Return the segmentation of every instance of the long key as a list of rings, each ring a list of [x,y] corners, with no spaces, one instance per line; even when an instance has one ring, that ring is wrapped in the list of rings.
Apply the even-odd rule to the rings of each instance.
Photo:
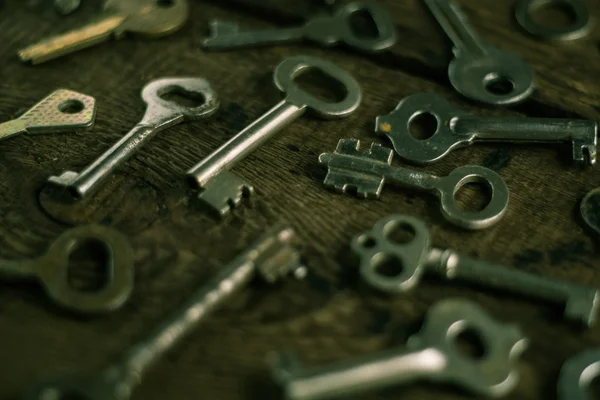
[[[201,189],[199,200],[222,216],[228,213],[230,209],[240,203],[243,195],[249,195],[253,190],[252,186],[228,170],[276,134],[301,116],[309,109],[326,119],[335,119],[349,116],[358,108],[362,96],[359,84],[351,75],[334,64],[318,58],[306,56],[294,56],[283,61],[276,69],[274,73],[275,84],[279,90],[286,93],[285,99],[276,105],[265,114],[236,135],[187,172],[188,182],[195,189]],[[294,84],[294,80],[302,71],[311,68],[319,69],[326,75],[340,82],[346,89],[346,98],[338,103],[326,102],[304,91]]]
[[[63,89],[58,89],[39,102],[18,118],[0,124],[0,140],[13,136],[20,133],[32,134],[62,133],[60,132],[79,132],[91,129],[94,125],[96,113],[96,102],[94,98],[74,91]]]
[[[109,312],[120,308],[128,299],[132,291],[134,283],[133,262],[133,251],[126,236],[112,229],[96,225],[88,225],[71,229],[66,231],[56,239],[44,255],[36,259],[22,260],[0,260],[0,279],[8,281],[19,281],[36,280],[43,286],[48,296],[58,305],[71,311],[84,314]],[[98,290],[92,291],[79,291],[69,283],[69,257],[80,245],[91,240],[101,243],[106,251],[106,280]]]
[[[564,314],[566,318],[579,321],[589,327],[594,324],[598,307],[599,293],[597,289],[508,268],[463,256],[450,249],[442,249],[430,246],[430,239],[426,224],[421,220],[405,215],[391,215],[378,221],[370,231],[356,236],[351,243],[353,251],[361,257],[360,271],[363,278],[371,285],[383,291],[400,293],[408,291],[417,285],[424,272],[430,272],[443,279],[452,280],[458,279],[482,286],[503,290],[551,302],[564,302],[566,305]],[[397,263],[402,266],[401,273],[392,277],[383,275],[377,270],[385,260]],[[409,233],[411,238],[401,243],[390,240],[389,236],[396,228]]]
[[[258,275],[271,284],[290,272],[296,272],[301,268],[299,254],[291,243],[294,238],[294,231],[286,227],[279,227],[266,233],[221,271],[209,282],[201,287],[181,306],[152,331],[148,337],[128,349],[119,360],[102,371],[94,373],[67,373],[41,382],[25,395],[23,399],[32,400],[61,399],[68,396],[84,400],[127,400],[136,386],[140,383],[144,373],[198,324],[206,319],[216,309],[248,284],[254,276]]]
[[[391,47],[396,43],[396,33],[393,21],[388,11],[378,4],[354,2],[338,8],[333,16],[321,16],[310,19],[304,26],[291,28],[259,31],[247,31],[239,32],[238,26],[229,22],[213,20],[210,25],[210,36],[203,41],[202,47],[208,50],[227,50],[236,48],[277,44],[281,43],[300,42],[305,40],[325,46],[332,46],[342,42],[348,46],[367,52],[375,52],[382,51]],[[357,35],[352,28],[351,19],[355,13],[367,13],[374,24],[377,31],[377,36],[372,38]]]
[[[406,348],[394,349],[331,365],[309,369],[301,369],[293,356],[285,353],[271,357],[275,380],[282,386],[285,400],[315,400],[346,396],[351,398],[360,393],[417,381],[426,381],[451,383],[478,396],[495,397],[505,396],[515,388],[519,380],[517,362],[520,355],[526,349],[528,342],[517,326],[498,322],[491,318],[475,303],[457,299],[448,299],[435,304],[427,313],[424,324],[420,331],[409,339]],[[478,336],[484,348],[484,356],[479,358],[465,353],[457,346],[458,337],[467,331]]]
[[[417,93],[404,98],[390,114],[378,117],[376,121],[376,131],[389,137],[398,155],[407,161],[422,164],[430,163],[441,159],[454,149],[467,146],[482,141],[520,143],[557,143],[570,142],[572,146],[572,157],[575,162],[592,165],[596,162],[598,125],[596,121],[563,119],[506,117],[480,117],[469,115],[457,109],[443,98],[437,95],[428,93]],[[410,132],[410,126],[414,119],[424,115],[433,116],[437,122],[437,126],[432,136],[422,139],[414,138]]]
[[[96,190],[101,183],[121,164],[129,158],[160,131],[186,121],[195,120],[212,115],[218,108],[219,102],[208,81],[202,78],[188,77],[164,78],[152,81],[143,88],[141,96],[143,100],[147,105],[146,113],[140,122],[120,140],[89,166],[79,173],[71,171],[65,171],[59,176],[53,176],[48,179],[48,183],[59,188],[67,189],[73,198],[77,200]],[[204,103],[196,107],[184,106],[163,98],[166,94],[178,94],[192,98],[202,98]]]
[[[534,86],[534,73],[530,66],[518,56],[508,53],[481,41],[475,34],[463,13],[458,6],[449,0],[424,0],[431,12],[453,43],[455,58],[450,62],[448,71],[450,82],[456,91],[473,100],[494,105],[502,105],[513,104],[524,100],[532,94]]]
[[[373,143],[368,151],[360,150],[360,141],[355,139],[340,139],[334,153],[324,153],[319,156],[319,162],[328,166],[328,172],[324,181],[324,185],[343,193],[355,188],[357,196],[365,198],[379,198],[384,185],[388,181],[434,193],[440,198],[442,215],[450,222],[466,229],[481,229],[491,226],[499,221],[507,209],[509,198],[508,187],[501,177],[492,170],[479,166],[470,165],[457,168],[445,177],[441,177],[417,171],[391,166],[393,154],[392,150]],[[484,183],[491,191],[491,200],[485,208],[476,212],[464,210],[456,202],[455,195],[465,184],[473,182]]]
[[[127,32],[153,38],[161,37],[172,33],[179,29],[184,24],[188,17],[188,9],[187,0],[170,0],[166,1],[148,0],[106,0],[101,14],[97,20],[80,29],[69,32],[43,41],[19,51],[18,55],[22,61],[37,64],[98,44],[113,38],[118,39],[123,38]]]

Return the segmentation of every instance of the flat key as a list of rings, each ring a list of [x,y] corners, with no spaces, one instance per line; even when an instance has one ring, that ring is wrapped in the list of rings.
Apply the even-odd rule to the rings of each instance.
[[[211,281],[201,287],[180,307],[167,318],[143,340],[128,349],[119,360],[101,371],[88,373],[80,372],[63,374],[41,382],[25,395],[22,399],[31,400],[62,399],[72,397],[82,400],[128,400],[136,386],[140,384],[144,373],[196,326],[207,318],[216,309],[248,284],[257,275],[271,284],[291,272],[298,272],[301,268],[299,254],[291,243],[294,238],[294,231],[286,227],[279,227],[263,235],[249,248],[215,276]]]
[[[319,156],[319,162],[328,166],[328,172],[324,181],[325,186],[332,188],[339,192],[345,193],[353,189],[360,198],[379,198],[381,192],[385,183],[389,181],[408,187],[419,189],[436,194],[440,199],[442,215],[450,222],[460,227],[473,230],[487,228],[498,222],[504,215],[508,206],[509,194],[507,185],[497,173],[484,167],[471,165],[456,168],[445,178],[417,171],[391,166],[393,154],[392,150],[373,143],[368,151],[361,150],[359,139],[340,139],[334,153],[324,153]],[[482,183],[490,189],[491,199],[487,206],[481,210],[473,212],[465,210],[458,205],[455,195],[463,185],[474,182]]]
[[[18,118],[0,124],[0,140],[22,133],[33,135],[40,134],[70,132],[81,132],[91,129],[94,125],[96,114],[96,102],[94,98],[74,91],[63,89],[58,89],[39,102]]]
[[[453,43],[455,58],[450,62],[448,71],[450,81],[455,90],[472,100],[493,105],[505,105],[518,103],[524,100],[532,94],[534,86],[534,73],[530,66],[518,56],[508,53],[481,41],[475,34],[463,13],[457,5],[448,0],[424,0],[433,15]]]
[[[71,229],[66,231],[56,239],[44,255],[36,259],[24,260],[0,260],[0,279],[7,281],[36,281],[41,284],[52,301],[59,306],[71,311],[84,314],[104,313],[116,310],[122,306],[128,299],[132,291],[134,283],[133,261],[133,251],[127,238],[122,234],[112,229],[96,225],[88,225]],[[100,243],[104,247],[106,256],[106,281],[97,291],[80,291],[73,287],[69,281],[69,258],[72,253],[83,244],[90,241]]]
[[[378,52],[390,48],[395,44],[397,39],[394,23],[388,11],[379,4],[354,2],[338,8],[332,16],[321,16],[312,18],[303,26],[284,29],[278,29],[259,31],[246,31],[240,32],[237,25],[226,21],[214,20],[210,22],[210,36],[203,41],[202,48],[209,50],[228,50],[243,47],[248,47],[307,41],[328,47],[341,43],[364,52]],[[367,13],[373,22],[377,31],[377,36],[372,38],[357,35],[351,26],[351,18],[356,13]]]
[[[101,14],[97,20],[80,29],[47,39],[29,47],[23,49],[18,52],[19,57],[22,61],[37,64],[98,44],[113,38],[118,39],[123,38],[127,32],[147,37],[154,38],[161,37],[172,33],[182,27],[188,17],[188,9],[187,0],[171,0],[167,1],[147,0],[105,0]]]
[[[256,149],[305,113],[308,108],[325,119],[336,119],[346,117],[354,112],[360,104],[362,96],[359,84],[349,73],[332,63],[315,57],[303,56],[294,56],[283,61],[274,71],[274,81],[278,89],[286,94],[285,99],[276,105],[265,114],[236,135],[187,172],[188,182],[194,189],[200,189],[199,200],[222,216],[226,214],[239,203],[244,194],[249,195],[253,190],[252,186],[228,170]],[[303,71],[311,68],[319,69],[326,75],[340,82],[346,88],[346,98],[337,103],[328,103],[304,91],[294,83],[294,79]]]
[[[594,396],[594,382],[600,375],[600,348],[592,348],[584,351],[572,357],[565,362],[561,369],[558,381],[558,400],[592,400],[598,398]]]
[[[140,122],[128,133],[95,161],[81,172],[65,171],[59,176],[53,176],[48,179],[48,184],[68,191],[74,199],[78,200],[93,192],[117,168],[159,132],[180,123],[207,117],[213,114],[219,108],[219,102],[208,81],[204,79],[195,77],[180,77],[176,78],[163,78],[152,81],[142,89],[142,99],[147,105],[146,113]],[[162,98],[168,94],[179,94],[186,97],[203,99],[203,104],[195,107],[181,105],[175,102]]]
[[[447,299],[436,304],[428,311],[422,329],[409,339],[406,348],[393,349],[330,365],[308,369],[301,368],[293,357],[286,353],[271,357],[276,382],[281,386],[286,400],[318,400],[346,396],[352,398],[361,393],[417,381],[441,382],[453,384],[475,395],[496,398],[507,395],[516,387],[519,379],[517,364],[518,359],[529,343],[517,326],[496,321],[489,316],[475,303],[457,299]],[[467,331],[476,335],[483,345],[485,353],[483,357],[474,357],[461,351],[457,344],[459,336]]]
[[[361,258],[360,273],[367,283],[380,290],[395,293],[403,293],[416,286],[426,271],[447,280],[461,280],[481,286],[508,291],[550,302],[564,302],[566,305],[564,314],[567,319],[578,321],[589,327],[595,323],[599,297],[599,290],[556,279],[540,276],[462,256],[453,250],[431,247],[429,234],[426,224],[419,219],[404,215],[391,215],[378,221],[371,230],[355,237],[351,245],[352,249]],[[393,260],[403,266],[401,272],[395,277],[386,276],[378,272],[379,266],[386,260]],[[389,239],[390,233],[397,229],[410,233],[411,238],[401,243],[394,242]]]
[[[397,154],[404,160],[419,164],[427,164],[441,159],[454,149],[480,142],[539,143],[571,143],[573,160],[577,163],[585,163],[592,165],[596,162],[598,125],[596,121],[546,118],[504,117],[480,117],[469,115],[457,109],[440,96],[428,93],[417,93],[404,98],[391,113],[376,119],[376,131],[387,136],[392,142]],[[433,116],[437,122],[437,126],[432,136],[424,140],[413,137],[410,132],[410,124],[418,117],[424,115]]]

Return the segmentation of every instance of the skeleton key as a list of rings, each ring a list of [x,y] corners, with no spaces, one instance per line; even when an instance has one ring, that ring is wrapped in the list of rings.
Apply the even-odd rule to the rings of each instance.
[[[259,275],[268,282],[272,283],[290,272],[297,271],[300,266],[299,255],[291,243],[294,238],[294,230],[284,227],[278,227],[261,236],[253,245],[235,259],[209,282],[200,288],[179,308],[166,319],[144,340],[129,348],[120,360],[100,372],[94,373],[72,373],[51,378],[37,385],[23,397],[27,400],[63,399],[69,397],[85,400],[125,400],[129,398],[133,390],[141,381],[143,373],[150,367],[185,335],[201,322],[223,303],[247,285],[255,275]]]
[[[0,140],[7,138],[20,133],[33,134],[40,134],[66,132],[79,132],[91,129],[94,125],[96,113],[96,103],[94,98],[74,91],[64,89],[60,89],[55,91],[34,106],[18,118],[0,124]]]
[[[149,37],[155,38],[171,34],[185,24],[188,16],[188,9],[187,0],[106,0],[100,18],[83,28],[45,40],[19,51],[18,55],[22,61],[37,64],[95,45],[113,38],[120,39],[128,32]]]
[[[455,58],[450,62],[448,71],[450,82],[456,91],[473,100],[494,105],[502,105],[513,104],[524,100],[532,94],[534,86],[534,73],[530,66],[518,56],[508,53],[481,41],[475,34],[459,7],[449,0],[424,0],[433,15],[453,43]]]
[[[482,229],[491,226],[499,221],[507,209],[509,197],[508,187],[499,175],[493,171],[484,167],[468,165],[457,168],[446,177],[441,177],[417,171],[391,166],[393,151],[376,144],[372,144],[368,152],[360,150],[360,141],[355,139],[340,139],[334,153],[324,153],[319,156],[319,162],[328,166],[328,171],[323,184],[345,194],[349,188],[355,188],[358,196],[365,198],[379,198],[382,189],[387,180],[406,186],[436,193],[440,199],[442,213],[447,220],[456,225],[468,229]],[[491,197],[489,204],[482,211],[472,212],[464,210],[456,203],[455,195],[462,186],[474,182],[484,183],[490,189]]]
[[[37,280],[44,288],[48,295],[56,304],[69,310],[80,313],[100,313],[113,311],[119,308],[127,301],[133,288],[133,252],[126,236],[112,229],[96,225],[87,225],[68,230],[58,237],[43,256],[36,259],[24,260],[0,260],[0,279],[12,281]],[[106,283],[97,291],[83,291],[77,290],[70,285],[68,277],[69,267],[69,257],[80,245],[91,240],[101,243],[106,251],[107,260]]]
[[[375,52],[382,51],[393,46],[396,42],[396,35],[394,23],[389,13],[380,5],[373,3],[366,3],[354,2],[338,8],[333,16],[319,16],[308,21],[304,26],[292,28],[260,31],[249,31],[239,32],[237,25],[219,20],[212,21],[210,25],[210,36],[203,41],[202,47],[209,50],[226,50],[236,48],[294,42],[299,42],[306,40],[325,46],[332,46],[340,42],[344,43],[348,46],[367,52]],[[359,36],[352,30],[351,21],[352,15],[359,12],[368,13],[375,25],[378,35],[374,38]]]
[[[430,246],[430,239],[426,224],[419,219],[403,215],[392,215],[378,221],[370,231],[356,236],[353,240],[351,246],[354,252],[361,257],[360,269],[362,277],[371,285],[383,291],[400,293],[405,292],[417,285],[422,275],[428,271],[448,280],[460,279],[471,283],[512,292],[552,302],[566,302],[565,318],[581,321],[589,327],[596,321],[599,293],[596,289],[542,276],[529,274],[519,270],[507,268],[462,256],[450,249],[441,249]],[[386,261],[398,262],[402,266],[402,270],[398,275],[391,277],[379,273],[378,268]],[[398,229],[410,234],[413,238],[401,243],[396,243],[389,239],[390,233]]]
[[[598,398],[593,396],[592,386],[594,381],[600,376],[600,348],[596,348],[581,352],[567,360],[562,367],[558,381],[558,400],[592,400]]]
[[[306,56],[294,56],[283,61],[274,71],[274,81],[278,89],[286,93],[286,98],[187,172],[188,182],[193,188],[202,189],[199,199],[222,216],[241,201],[242,195],[249,195],[253,190],[252,186],[228,170],[273,136],[305,113],[308,108],[324,118],[331,119],[343,118],[354,112],[358,107],[362,97],[360,87],[356,80],[348,73],[332,63],[318,58]],[[313,96],[294,84],[294,80],[303,70],[315,68],[344,85],[346,90],[346,98],[338,103],[329,103]]]
[[[212,115],[218,108],[219,102],[209,83],[205,79],[192,77],[181,77],[179,78],[164,78],[155,80],[146,85],[142,91],[142,98],[147,105],[147,109],[143,118],[133,129],[95,161],[81,172],[65,171],[59,176],[53,176],[48,179],[48,184],[67,189],[74,199],[80,199],[96,189],[109,175],[114,170],[160,131],[186,121],[199,119]],[[170,93],[196,98],[202,97],[204,103],[196,107],[185,106],[161,98]]]
[[[498,322],[491,318],[475,303],[457,299],[447,299],[436,304],[427,313],[423,326],[420,331],[409,339],[406,348],[394,349],[327,366],[304,370],[298,366],[292,355],[284,354],[272,357],[275,380],[282,386],[285,400],[318,400],[344,396],[353,397],[360,393],[421,380],[452,383],[476,395],[495,398],[505,396],[515,388],[519,379],[516,365],[518,358],[528,345],[528,341],[517,326]],[[456,343],[464,332],[475,333],[484,347],[484,355],[480,357],[465,354]]]
[[[496,117],[480,117],[469,115],[457,109],[440,96],[428,93],[417,93],[404,98],[390,114],[378,117],[376,121],[376,131],[389,137],[396,151],[404,160],[420,164],[427,164],[443,158],[452,150],[482,141],[521,143],[551,143],[570,142],[572,146],[572,157],[575,162],[593,165],[596,161],[598,125],[596,121],[542,118]],[[433,135],[423,140],[413,137],[410,133],[410,125],[413,120],[422,115],[429,115],[434,117],[437,123],[437,127]]]

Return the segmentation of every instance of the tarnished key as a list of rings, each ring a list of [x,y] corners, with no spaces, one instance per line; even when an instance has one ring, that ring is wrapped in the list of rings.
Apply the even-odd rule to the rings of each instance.
[[[133,251],[126,236],[112,229],[96,225],[88,225],[71,229],[66,231],[56,239],[44,255],[36,259],[22,260],[0,260],[0,280],[14,281],[37,280],[44,288],[48,295],[56,304],[69,310],[80,313],[100,313],[113,311],[121,307],[129,297],[134,285],[133,261]],[[98,290],[92,291],[83,291],[75,289],[69,282],[69,257],[78,247],[89,241],[94,241],[102,244],[106,253],[106,280]]]
[[[382,51],[391,47],[396,43],[396,33],[393,21],[388,11],[380,5],[373,3],[354,2],[338,8],[333,16],[321,16],[310,19],[304,26],[291,28],[259,31],[246,31],[240,32],[236,24],[218,20],[213,20],[210,25],[210,36],[203,41],[202,47],[208,50],[227,50],[235,48],[257,46],[306,41],[314,42],[324,46],[332,46],[342,42],[346,45],[361,51],[370,52]],[[351,24],[351,17],[358,12],[368,14],[374,23],[377,30],[377,37],[360,36],[355,33]]]
[[[455,58],[450,62],[448,71],[451,84],[461,94],[473,100],[494,105],[500,105],[513,104],[524,100],[533,93],[534,83],[534,73],[530,66],[518,56],[508,53],[481,41],[475,34],[463,13],[458,6],[449,0],[424,0],[426,4],[453,44]]]
[[[475,395],[495,398],[505,396],[515,388],[519,379],[517,364],[518,359],[529,343],[516,325],[497,322],[485,313],[477,304],[459,299],[449,299],[437,303],[428,311],[422,328],[418,333],[409,338],[406,348],[394,349],[326,366],[304,369],[299,366],[293,356],[285,353],[271,357],[275,380],[282,386],[285,400],[315,400],[346,396],[350,398],[364,392],[419,381],[451,383]],[[458,345],[460,338],[467,332],[477,336],[484,350],[483,356],[465,353]]]
[[[417,218],[404,215],[391,215],[378,221],[370,231],[357,235],[353,240],[351,246],[354,252],[360,256],[360,273],[369,284],[383,291],[400,293],[408,291],[417,285],[424,272],[430,272],[444,279],[451,280],[457,279],[495,289],[499,289],[551,302],[564,302],[566,306],[564,314],[566,318],[579,321],[589,327],[595,322],[598,305],[599,291],[596,289],[556,279],[531,274],[515,269],[508,268],[463,256],[450,249],[442,249],[430,246],[430,237],[425,223]],[[403,267],[396,276],[383,275],[378,270],[387,261]],[[397,229],[411,236],[404,242],[395,242],[388,237]]]
[[[140,122],[120,140],[89,166],[79,173],[71,171],[65,171],[59,176],[53,176],[48,179],[49,185],[67,189],[74,199],[80,199],[92,192],[122,163],[130,157],[159,132],[182,122],[199,119],[212,115],[218,108],[219,102],[208,81],[204,79],[195,77],[179,77],[175,78],[163,78],[152,81],[142,89],[142,98],[147,105],[146,113]],[[173,101],[167,100],[161,97],[173,93],[195,98],[203,98],[203,104],[195,107],[181,105]]]
[[[96,103],[94,98],[74,91],[63,89],[58,89],[42,100],[18,118],[0,124],[0,140],[22,133],[31,134],[39,134],[69,132],[79,132],[91,129],[94,125],[96,113]]]
[[[471,165],[456,168],[445,178],[417,171],[391,166],[393,154],[392,150],[373,143],[368,151],[360,150],[360,141],[355,139],[340,139],[334,153],[324,153],[319,156],[319,162],[328,166],[328,172],[324,181],[325,185],[343,193],[355,188],[358,196],[365,198],[378,198],[385,183],[391,181],[401,185],[434,193],[440,198],[442,213],[447,220],[458,226],[469,229],[484,229],[496,223],[503,217],[508,205],[509,192],[505,182],[497,173],[484,167]],[[473,212],[462,209],[456,202],[455,195],[465,184],[474,182],[483,183],[491,190],[491,200],[483,210]]]
[[[113,38],[119,39],[129,32],[143,36],[156,38],[170,34],[183,26],[188,17],[188,9],[187,0],[106,0],[101,14],[97,20],[80,29],[69,32],[43,41],[19,51],[18,55],[22,61],[37,64],[95,45]]]
[[[558,381],[558,400],[593,400],[598,398],[593,396],[593,383],[600,375],[600,348],[595,348],[584,351],[572,357],[566,361],[561,369],[560,375]]]
[[[306,56],[294,56],[283,61],[274,71],[274,81],[278,89],[286,93],[285,99],[279,103],[187,172],[188,182],[193,188],[202,190],[198,196],[201,201],[221,215],[228,213],[232,207],[239,204],[243,195],[249,195],[253,190],[252,186],[228,170],[273,136],[305,113],[309,109],[323,118],[334,119],[346,117],[358,108],[362,96],[359,84],[349,73],[332,63],[318,58]],[[333,79],[339,81],[346,89],[346,99],[336,103],[326,102],[304,91],[294,83],[294,79],[303,71],[313,68],[318,69]]]
[[[376,131],[389,137],[398,155],[406,161],[421,164],[427,164],[441,159],[454,149],[480,142],[543,143],[557,143],[570,142],[572,146],[572,157],[575,162],[592,165],[596,162],[598,125],[596,121],[546,118],[504,117],[481,117],[469,115],[457,109],[442,97],[429,93],[417,93],[404,98],[391,113],[376,119]],[[434,117],[438,125],[430,137],[423,139],[416,138],[410,134],[410,127],[414,120],[425,115]]]
[[[301,268],[299,254],[293,246],[294,231],[286,227],[278,227],[265,234],[221,271],[209,282],[200,288],[180,307],[151,332],[145,339],[128,349],[118,361],[101,371],[88,373],[81,372],[64,374],[45,380],[37,385],[22,398],[29,400],[40,400],[74,398],[81,400],[125,400],[129,398],[136,386],[140,384],[144,373],[172,347],[223,303],[243,288],[257,275],[271,283],[291,272],[296,272]]]

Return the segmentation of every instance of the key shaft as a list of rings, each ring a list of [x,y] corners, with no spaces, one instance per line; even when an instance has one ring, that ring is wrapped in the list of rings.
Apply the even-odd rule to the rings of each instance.
[[[305,27],[295,28],[270,29],[259,31],[246,31],[240,32],[236,29],[238,28],[223,32],[224,28],[219,25],[229,25],[221,21],[216,20],[211,22],[211,36],[203,40],[202,47],[208,50],[225,50],[234,48],[247,47],[263,46],[286,43],[300,42],[304,39]]]

